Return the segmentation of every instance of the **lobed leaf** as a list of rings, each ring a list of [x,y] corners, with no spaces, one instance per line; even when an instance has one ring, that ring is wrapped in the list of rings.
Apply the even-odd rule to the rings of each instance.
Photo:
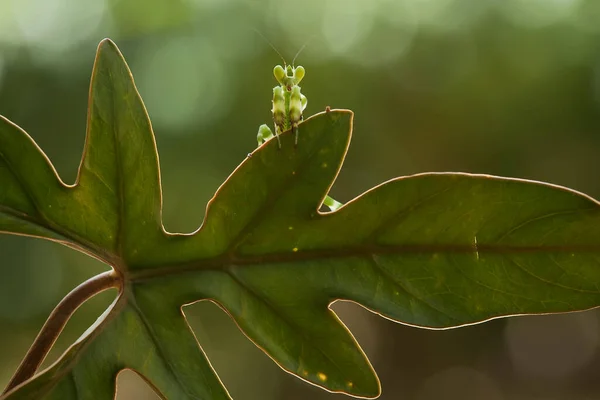
[[[122,284],[117,299],[106,312],[55,364],[5,395],[1,399],[109,399],[114,396],[116,374],[126,367],[138,372],[166,399],[228,399],[228,394],[187,326],[181,306],[206,299],[219,304],[236,322],[242,331],[283,369],[327,390],[362,397],[378,397],[380,390],[379,381],[364,352],[329,307],[336,299],[350,300],[397,322],[424,327],[446,329],[502,316],[582,310],[599,306],[600,207],[594,199],[567,189],[535,182],[468,174],[424,174],[395,179],[366,192],[335,212],[322,213],[318,211],[342,164],[350,140],[353,115],[349,110],[335,110],[315,115],[300,124],[300,142],[295,149],[291,133],[282,134],[282,149],[272,140],[249,155],[219,189],[209,204],[203,226],[191,234],[167,234],[161,223],[161,194],[157,152],[149,120],[124,60],[115,45],[106,39],[99,46],[91,82],[87,141],[76,185],[64,186],[45,155],[23,131],[5,119],[0,120],[0,232],[44,237],[74,247],[106,262],[121,274]]]

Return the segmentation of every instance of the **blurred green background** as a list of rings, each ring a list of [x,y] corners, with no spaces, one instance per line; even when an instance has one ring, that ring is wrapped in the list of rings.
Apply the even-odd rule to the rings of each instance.
[[[301,87],[308,100],[306,117],[327,107],[353,109],[356,114],[353,140],[346,163],[332,191],[335,198],[345,202],[378,183],[397,176],[430,171],[466,171],[540,180],[573,188],[598,198],[600,193],[600,5],[597,0],[349,0],[262,1],[252,0],[0,0],[0,113],[27,130],[50,157],[65,182],[73,183],[84,142],[88,86],[96,45],[104,36],[114,39],[126,57],[153,122],[161,158],[164,198],[164,224],[170,232],[194,231],[203,219],[206,204],[225,177],[255,148],[257,126],[270,120],[274,65],[282,61],[255,29],[269,39],[289,61],[303,44],[308,44],[296,61],[308,71]],[[381,377],[384,399],[495,399],[600,399],[599,313],[595,311],[558,316],[518,317],[455,330],[433,331],[403,326],[378,317],[353,304],[343,303],[333,306],[358,339]],[[5,385],[52,307],[74,286],[108,267],[58,245],[28,238],[0,235],[0,387]],[[342,399],[290,377],[253,346],[217,306],[204,302],[185,309],[195,333],[235,399]],[[89,301],[72,319],[46,364],[54,359],[96,319],[115,294],[111,291]],[[118,400],[158,398],[134,373],[120,374]]]

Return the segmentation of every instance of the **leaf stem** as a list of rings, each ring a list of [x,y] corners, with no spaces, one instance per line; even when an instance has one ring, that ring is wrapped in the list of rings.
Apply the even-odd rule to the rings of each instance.
[[[68,321],[77,309],[87,300],[97,294],[105,290],[112,288],[119,287],[122,280],[118,272],[111,270],[92,277],[75,288],[62,299],[49,316],[18,368],[1,395],[3,395],[33,376],[46,357]]]

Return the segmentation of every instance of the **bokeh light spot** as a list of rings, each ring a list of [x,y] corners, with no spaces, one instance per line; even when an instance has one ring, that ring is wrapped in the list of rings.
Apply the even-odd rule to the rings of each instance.
[[[211,11],[216,9],[220,9],[231,6],[231,3],[233,3],[237,0],[184,0],[189,4],[203,11]]]
[[[200,38],[173,38],[159,46],[153,41],[139,51],[133,65],[139,88],[155,127],[164,128],[166,132],[187,132],[185,129],[195,124],[208,125],[219,118],[228,111],[227,84],[224,76],[223,67],[212,46],[209,42]]]
[[[64,51],[88,39],[99,27],[106,11],[106,4],[104,0],[28,0],[14,2],[14,15],[18,27],[25,41],[36,47],[36,51],[43,50],[50,53]]]
[[[544,26],[554,24],[566,20],[575,15],[580,5],[581,0],[507,0],[501,3],[503,11],[510,21],[518,25],[534,28],[539,28]]]
[[[501,400],[504,398],[496,383],[484,373],[471,368],[461,366],[457,366],[442,371],[426,379],[414,398],[416,400],[446,399],[449,400],[479,400],[483,399],[490,400]]]
[[[371,29],[374,22],[373,8],[376,3],[340,0],[327,0],[325,8],[322,17],[322,30],[324,38],[332,52],[339,54],[347,53],[354,45],[365,37]]]
[[[505,329],[505,339],[515,370],[526,377],[533,377],[563,379],[567,376],[572,374],[587,364],[596,353],[598,342],[598,320],[596,314],[591,312],[558,315],[519,317],[509,319]]]
[[[420,24],[427,25],[438,25],[443,19],[443,17],[448,8],[453,4],[453,0],[417,0],[413,2],[413,6]]]

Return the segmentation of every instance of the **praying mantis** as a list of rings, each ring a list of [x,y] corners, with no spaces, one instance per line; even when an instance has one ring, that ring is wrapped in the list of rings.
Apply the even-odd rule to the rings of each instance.
[[[275,131],[275,135],[266,124],[262,124],[259,128],[257,136],[258,146],[275,136],[278,141],[279,148],[281,148],[281,143],[279,135],[285,131],[292,129],[295,133],[295,146],[297,146],[298,140],[298,124],[303,118],[302,114],[307,104],[307,98],[301,92],[301,87],[298,85],[305,75],[305,69],[301,66],[286,65],[284,60],[284,66],[278,65],[274,67],[273,74],[280,85],[273,88],[272,110]]]
[[[257,136],[258,147],[259,146],[276,136],[279,148],[281,148],[280,134],[291,129],[295,134],[294,146],[298,146],[298,138],[299,132],[298,125],[303,119],[303,112],[307,104],[307,98],[301,92],[301,88],[299,84],[305,76],[305,68],[301,66],[294,67],[295,60],[299,53],[304,49],[305,45],[300,49],[294,58],[291,65],[287,64],[285,60],[273,45],[267,41],[275,51],[279,54],[285,65],[276,65],[273,70],[273,74],[279,84],[273,88],[272,112],[273,116],[275,135],[267,124],[260,125]],[[327,195],[322,203],[332,211],[337,210],[343,204]]]

